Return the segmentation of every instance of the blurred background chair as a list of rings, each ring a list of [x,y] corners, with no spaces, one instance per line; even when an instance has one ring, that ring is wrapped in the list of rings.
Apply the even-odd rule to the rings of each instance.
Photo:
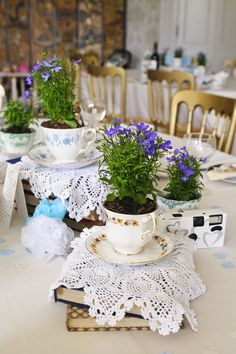
[[[105,103],[106,111],[106,120],[110,121],[111,119],[121,117],[125,122],[126,108],[126,73],[124,69],[120,67],[110,67],[92,66],[88,66],[88,92],[90,98],[96,98],[103,99]]]
[[[196,88],[195,77],[191,74],[186,72],[178,71],[170,71],[172,72],[157,70],[148,70],[148,98],[149,118],[155,129],[164,132],[169,132],[169,118],[170,110],[171,98],[178,90],[182,90],[187,88],[193,90]]]
[[[236,105],[235,100],[228,98],[191,90],[184,90],[178,92],[172,97],[170,127],[170,135],[177,135],[178,121],[180,104],[184,104],[187,106],[188,112],[187,120],[185,126],[185,132],[189,133],[198,131],[202,134],[207,133],[211,134],[216,137],[217,149],[221,150],[227,153],[231,152],[236,126]],[[199,107],[201,111],[201,118],[199,114],[193,115]]]
[[[228,73],[229,71],[230,76],[234,76],[235,75],[236,67],[236,59],[234,60],[228,60],[224,62],[224,68]]]
[[[88,67],[91,66],[98,66],[101,64],[98,55],[94,52],[88,52],[82,53],[81,51],[77,50],[72,50],[69,52],[69,56],[70,60],[76,60],[81,59],[81,63],[80,64],[81,68],[87,70]]]

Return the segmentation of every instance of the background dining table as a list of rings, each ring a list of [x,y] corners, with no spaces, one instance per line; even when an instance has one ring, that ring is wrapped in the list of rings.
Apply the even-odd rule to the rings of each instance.
[[[0,224],[0,353],[21,354],[49,354],[53,353],[62,354],[74,353],[97,354],[123,353],[136,354],[235,354],[236,350],[236,308],[235,304],[236,284],[236,222],[235,213],[236,185],[225,181],[211,182],[204,175],[205,187],[200,208],[214,208],[221,207],[228,215],[224,247],[219,248],[199,249],[194,252],[195,267],[206,287],[206,293],[192,302],[191,306],[196,314],[199,325],[198,332],[194,332],[185,320],[185,327],[177,333],[162,337],[158,332],[146,331],[90,332],[71,333],[66,331],[65,318],[65,305],[60,303],[53,304],[48,302],[49,288],[57,278],[65,261],[64,257],[56,257],[49,264],[36,259],[24,249],[21,243],[21,229],[25,222],[14,213],[12,223],[9,229],[5,229]],[[229,160],[236,159],[231,156],[217,152],[214,157],[214,161],[219,161],[225,158]],[[165,178],[159,180],[159,189],[167,183]],[[177,139],[175,146],[180,145],[182,141]]]

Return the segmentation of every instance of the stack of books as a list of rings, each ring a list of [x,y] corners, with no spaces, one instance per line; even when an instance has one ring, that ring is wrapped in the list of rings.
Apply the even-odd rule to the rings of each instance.
[[[104,326],[98,325],[95,319],[89,315],[88,306],[84,304],[84,293],[83,289],[69,289],[63,286],[59,286],[54,292],[55,301],[61,302],[67,304],[66,311],[66,322],[67,330],[75,332],[86,331],[117,331],[124,330],[128,331],[135,330],[151,330],[148,324],[148,320],[143,319],[140,313],[140,309],[135,305],[130,311],[126,313],[125,317],[114,326]]]
[[[81,232],[84,228],[90,228],[96,225],[97,226],[102,226],[106,223],[98,220],[98,217],[95,211],[92,211],[86,220],[85,218],[79,222],[75,221],[77,220],[71,219],[67,214],[63,221],[71,228],[74,230]],[[35,197],[31,190],[31,188],[28,182],[29,181],[23,180],[22,182],[24,191],[27,208],[27,210],[29,215],[33,215],[35,209],[38,204],[39,204],[40,200]],[[50,195],[49,199],[55,199],[55,197]]]

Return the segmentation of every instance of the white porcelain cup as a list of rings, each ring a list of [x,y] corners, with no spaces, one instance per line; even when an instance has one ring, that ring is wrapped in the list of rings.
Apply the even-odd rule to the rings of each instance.
[[[34,144],[35,132],[35,130],[31,131],[33,132],[27,133],[20,133],[22,134],[3,132],[5,131],[0,131],[0,147],[3,153],[4,153],[15,156],[22,156],[27,154],[30,149]]]
[[[147,214],[136,215],[122,214],[111,211],[105,208],[106,214],[107,214],[106,229],[107,238],[117,252],[123,254],[128,255],[140,253],[148,242],[150,241],[155,232],[157,224],[157,210]]]
[[[95,143],[96,139],[96,130],[92,128],[87,128],[88,124],[87,122],[84,127],[68,129],[58,129],[48,128],[41,126],[44,138],[46,144],[48,149],[53,156],[57,162],[61,162],[65,163],[74,162],[78,160],[81,154],[86,153],[91,145]]]

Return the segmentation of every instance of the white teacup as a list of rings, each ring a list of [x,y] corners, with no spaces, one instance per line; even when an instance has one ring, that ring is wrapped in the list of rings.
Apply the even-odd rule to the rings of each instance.
[[[5,153],[9,155],[20,156],[26,155],[32,146],[34,142],[35,132],[35,130],[31,130],[33,131],[29,133],[12,133],[8,132],[0,131],[0,144],[1,150]]]
[[[107,214],[106,229],[107,238],[117,252],[123,254],[127,255],[136,254],[142,251],[146,244],[150,241],[154,234],[156,229],[157,223],[157,210],[150,213],[138,215],[134,215],[122,214],[114,212],[104,208]]]
[[[88,151],[89,147],[96,141],[96,130],[92,128],[87,128],[88,124],[85,121],[85,126],[83,127],[68,129],[60,129],[48,128],[41,126],[42,131],[44,136],[44,139],[48,149],[53,156],[56,160],[58,162],[68,163],[77,161],[80,155]]]

